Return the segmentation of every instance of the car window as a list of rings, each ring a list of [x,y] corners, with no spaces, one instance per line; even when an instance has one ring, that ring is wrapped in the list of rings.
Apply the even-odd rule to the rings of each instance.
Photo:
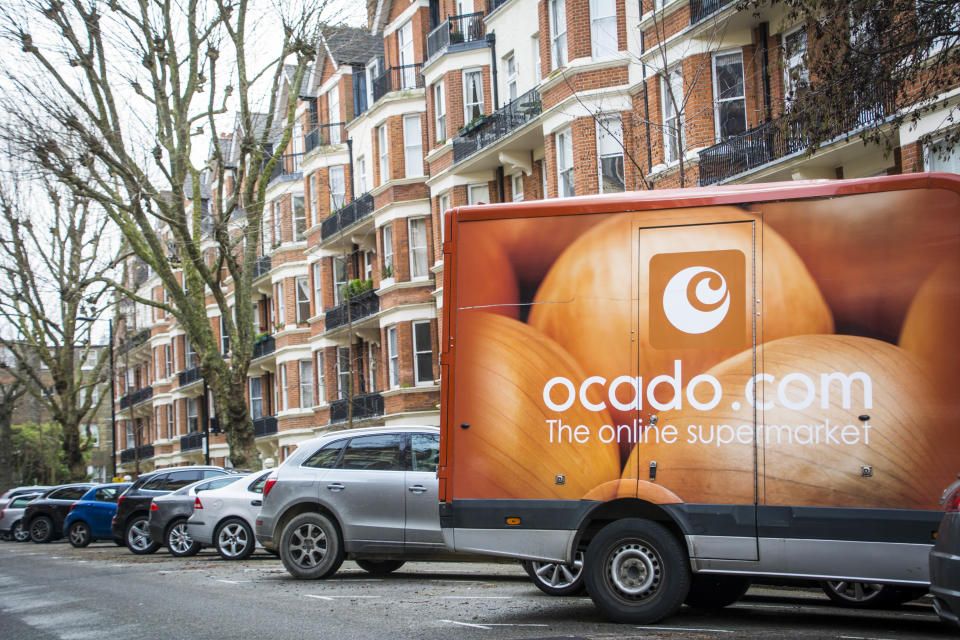
[[[339,458],[344,446],[348,440],[342,439],[334,442],[329,443],[321,448],[302,464],[302,466],[316,468],[335,468],[337,462]]]
[[[101,502],[117,502],[119,495],[121,492],[121,487],[102,487],[104,488],[97,489],[95,493],[95,500]]]
[[[436,472],[439,461],[439,434],[412,434],[411,440],[412,468],[413,471],[419,471]]]
[[[222,477],[226,473],[222,470],[216,469],[209,469],[203,471],[200,479],[210,478],[215,477]]]
[[[379,435],[362,436],[351,439],[344,452],[339,467],[343,469],[381,470],[403,470],[400,460],[400,454],[403,437],[398,434],[377,434]]]
[[[215,479],[197,486],[196,492],[208,490],[220,489],[236,482],[244,476],[221,476]]]
[[[29,495],[14,498],[10,504],[9,508],[23,508],[37,496]]]
[[[57,490],[48,496],[49,499],[70,500],[77,500],[83,497],[83,496],[89,489],[89,487],[68,487]]]
[[[255,493],[262,493],[268,476],[272,473],[272,470],[266,472],[262,474],[258,477],[249,485],[248,490]]]
[[[144,490],[163,490],[169,474],[159,474],[147,480],[140,488]]]
[[[164,488],[171,491],[176,490],[203,479],[201,471],[197,470],[170,472],[168,480]]]

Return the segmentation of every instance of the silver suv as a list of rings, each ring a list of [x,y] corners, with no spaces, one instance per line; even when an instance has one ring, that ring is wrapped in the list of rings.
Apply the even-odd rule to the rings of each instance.
[[[447,554],[439,524],[438,482],[436,472],[439,459],[439,429],[435,427],[380,427],[335,432],[301,443],[295,452],[267,479],[263,493],[263,505],[255,524],[257,541],[266,548],[279,553],[285,567],[295,578],[322,579],[334,574],[347,556],[371,573],[384,574],[395,570],[409,559],[434,559]]]

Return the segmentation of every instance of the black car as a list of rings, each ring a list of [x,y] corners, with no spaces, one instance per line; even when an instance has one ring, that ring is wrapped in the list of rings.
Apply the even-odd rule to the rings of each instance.
[[[23,526],[30,534],[30,539],[36,543],[45,543],[62,537],[64,520],[75,502],[81,499],[95,483],[78,483],[55,487],[27,505],[22,518]]]
[[[245,477],[243,474],[233,474],[226,476],[204,480],[182,488],[168,495],[158,496],[152,500],[149,510],[148,531],[151,539],[160,542],[173,555],[179,557],[196,555],[202,545],[191,537],[187,528],[187,521],[194,511],[195,499],[200,492],[224,487]]]
[[[193,466],[191,467],[177,467],[154,471],[140,476],[128,490],[120,497],[116,514],[112,521],[111,528],[113,535],[124,542],[130,551],[136,554],[153,554],[161,545],[150,538],[148,527],[148,517],[151,500],[155,497],[165,495],[198,481],[232,473],[222,468],[211,466]]]

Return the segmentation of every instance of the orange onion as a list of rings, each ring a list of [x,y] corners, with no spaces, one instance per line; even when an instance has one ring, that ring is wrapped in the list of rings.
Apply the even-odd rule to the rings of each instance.
[[[478,307],[489,313],[493,313],[516,319],[519,315],[519,293],[515,271],[501,243],[489,232],[491,228],[485,222],[465,222],[460,240],[457,266],[458,280],[456,305],[460,309]]]

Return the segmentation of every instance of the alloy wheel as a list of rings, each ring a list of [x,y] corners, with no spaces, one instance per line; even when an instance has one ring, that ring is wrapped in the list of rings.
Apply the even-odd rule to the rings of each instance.
[[[327,538],[320,526],[310,523],[304,523],[293,532],[289,548],[292,560],[304,568],[312,568],[317,566],[323,559],[327,552]]]
[[[565,589],[572,586],[581,581],[584,555],[582,551],[577,551],[573,564],[549,562],[531,562],[533,572],[537,581],[554,589]]]
[[[248,536],[246,528],[241,524],[237,522],[231,522],[221,528],[217,540],[218,547],[226,558],[236,558],[242,556],[252,542]]]
[[[73,547],[83,547],[88,545],[90,541],[90,531],[88,526],[82,522],[77,522],[70,526],[68,533],[70,542]]]
[[[26,542],[30,540],[30,535],[29,531],[24,528],[22,521],[18,521],[14,526],[12,531],[12,535],[13,539],[17,542]]]
[[[152,542],[149,536],[146,519],[140,518],[133,523],[129,528],[127,532],[127,543],[130,548],[135,551],[144,551],[149,548]]]
[[[186,522],[177,522],[170,530],[168,537],[168,548],[176,554],[184,554],[189,553],[191,546],[195,543],[189,534]]]

